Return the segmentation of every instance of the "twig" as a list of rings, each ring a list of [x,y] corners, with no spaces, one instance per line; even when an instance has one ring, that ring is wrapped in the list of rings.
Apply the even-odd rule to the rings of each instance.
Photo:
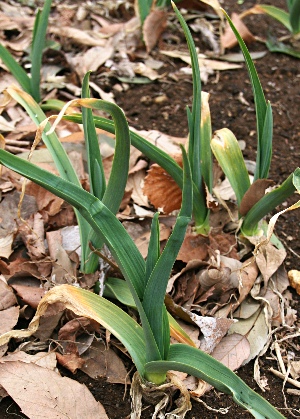
[[[285,376],[284,374],[278,371],[271,367],[269,370],[275,375],[280,378],[287,381],[289,383],[300,389],[300,382],[298,381]]]
[[[274,348],[276,353],[280,368],[282,373],[286,376],[287,371],[286,370],[285,365],[282,358],[281,353],[280,347],[278,343],[279,342],[275,342],[274,344]]]

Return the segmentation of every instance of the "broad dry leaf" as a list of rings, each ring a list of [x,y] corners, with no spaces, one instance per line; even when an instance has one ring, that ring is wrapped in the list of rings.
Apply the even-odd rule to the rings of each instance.
[[[46,236],[49,248],[49,254],[53,261],[53,267],[52,274],[56,283],[59,284],[65,283],[71,280],[72,281],[76,276],[76,266],[72,263],[70,258],[67,252],[63,247],[62,243],[62,239],[60,231],[55,231],[47,232]]]
[[[21,236],[24,243],[27,249],[29,257],[33,260],[41,259],[45,257],[46,251],[44,239],[45,232],[44,229],[44,223],[42,215],[40,213],[36,213],[25,223],[19,223],[19,227],[18,232]]]
[[[34,309],[36,309],[38,305],[45,294],[46,290],[42,288],[40,288],[36,283],[35,286],[31,286],[16,284],[11,284],[12,287],[20,298],[23,303],[28,305]]]
[[[9,233],[4,237],[0,237],[0,257],[3,258],[8,259],[13,252],[12,246],[15,235],[14,233]]]
[[[64,200],[60,198],[38,185],[33,182],[28,182],[26,186],[26,192],[27,194],[35,197],[37,202],[39,211],[45,211],[49,216],[53,216],[57,214],[61,209]]]
[[[250,354],[247,359],[243,363],[243,365],[247,364],[251,360],[257,356],[267,343],[269,336],[269,329],[266,320],[266,315],[264,309],[260,307],[250,318],[246,319],[241,319],[236,323],[231,326],[228,333],[230,335],[234,333],[237,333],[241,335],[246,336],[250,344]]]
[[[286,252],[285,249],[277,249],[270,242],[265,246],[260,246],[255,258],[256,263],[263,277],[264,282],[266,287],[270,278],[279,268],[282,264],[286,256]]]
[[[291,361],[291,373],[292,377],[296,380],[296,379],[300,378],[300,361]]]
[[[129,382],[128,373],[123,363],[123,362],[113,349],[109,347],[107,348],[103,342],[98,341],[93,343],[90,347],[82,356],[84,363],[80,369],[92,378],[96,379],[100,377],[105,377],[108,382],[113,383],[117,383],[124,384]]]
[[[242,365],[244,361],[248,359],[250,355],[250,346],[249,342],[246,337],[238,333],[234,333],[230,335],[223,338],[219,344],[214,350],[211,355],[229,368],[234,371],[238,369]]]
[[[59,36],[63,38],[68,38],[79,45],[96,46],[100,46],[104,47],[107,43],[107,40],[101,35],[95,32],[89,31],[85,31],[75,28],[63,26],[59,27],[49,27],[48,29],[49,33],[52,33]]]
[[[167,25],[167,16],[168,16],[166,11],[162,9],[155,9],[149,13],[144,22],[143,27],[143,38],[146,46],[147,54],[154,48]]]
[[[11,307],[17,304],[17,300],[11,287],[8,285],[2,280],[0,280],[0,311]]]
[[[57,365],[55,352],[39,352],[33,355],[27,353],[21,350],[20,351],[16,351],[12,353],[8,353],[4,358],[2,358],[0,362],[6,363],[7,362],[11,362],[20,361],[26,363],[30,363],[38,365],[41,367],[51,370],[55,370]]]
[[[246,44],[250,44],[251,42],[255,41],[255,37],[253,35],[242,21],[237,13],[232,13],[231,18],[232,21],[240,35],[245,42]],[[226,27],[224,32],[221,36],[221,44],[223,48],[230,48],[234,47],[238,43],[236,38],[233,32],[228,23],[226,23]]]
[[[245,216],[248,212],[265,194],[266,189],[275,183],[270,179],[258,179],[253,183],[252,183],[250,187],[246,192],[242,199],[239,209],[240,215]]]
[[[221,340],[226,334],[231,325],[235,322],[235,320],[224,318],[204,317],[196,314],[191,312],[189,314],[191,319],[200,329],[203,335],[203,338],[200,338],[200,349],[208,353],[212,353],[215,348]]]
[[[199,234],[191,233],[186,233],[185,237],[179,252],[177,256],[177,260],[181,260],[186,263],[193,260],[199,260],[203,261],[207,259],[208,253],[208,248],[209,242],[208,237]]]
[[[134,173],[128,176],[127,184],[126,185],[126,189],[132,191],[131,196],[132,199],[134,203],[140,206],[147,207],[145,208],[149,207],[149,204],[148,199],[146,195],[143,190],[143,185],[145,177],[145,173],[144,169]]]
[[[165,213],[169,213],[180,208],[182,200],[182,191],[172,177],[162,168],[158,164],[153,164],[148,172],[144,182],[144,194],[147,195],[152,204],[157,208],[162,208]],[[175,155],[174,160],[182,167],[182,155]]]
[[[19,307],[15,306],[11,307],[0,311],[0,335],[7,332],[12,330],[15,326],[17,324],[19,317]]]
[[[87,52],[77,54],[74,56],[68,55],[67,57],[68,61],[72,66],[75,70],[78,76],[79,76],[81,80],[88,71],[95,71],[101,66],[109,59],[113,56],[114,52],[114,48],[111,44],[107,42],[107,44],[103,46],[98,45],[91,48],[86,51]]]
[[[62,377],[55,372],[41,367],[35,364],[28,364],[23,362],[15,361],[1,365],[0,374],[0,383],[14,400],[20,407],[23,413],[31,419],[39,419],[42,417],[49,419],[80,419],[84,418],[89,419],[108,419],[103,406],[93,398],[87,387],[77,382],[66,377]]]
[[[180,144],[185,145],[187,141],[187,137],[176,137],[165,134],[157,130],[152,130],[148,131],[144,130],[137,130],[131,127],[130,128],[131,130],[139,135],[168,154],[174,156],[181,154]]]
[[[221,71],[237,69],[241,68],[241,65],[234,63],[230,63],[228,62],[209,59],[203,54],[198,54],[198,59],[200,70],[201,80],[205,82],[207,81],[207,74],[204,78],[201,74],[207,72],[212,75],[213,71],[211,70]],[[179,58],[187,64],[191,65],[191,60],[190,55],[186,52],[178,51],[159,51],[163,54],[175,58]]]
[[[259,308],[260,307],[260,303],[254,299],[250,296],[246,298],[234,312],[234,317],[240,319],[246,319],[252,316]]]

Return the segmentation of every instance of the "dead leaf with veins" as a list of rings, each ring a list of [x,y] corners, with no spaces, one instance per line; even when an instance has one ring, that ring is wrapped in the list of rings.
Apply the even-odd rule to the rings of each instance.
[[[55,372],[32,363],[28,363],[17,361],[13,361],[1,365],[0,372],[0,383],[8,393],[20,407],[22,412],[32,419],[39,419],[42,415],[48,419],[63,419],[67,417],[92,419],[96,417],[100,419],[108,419],[103,406],[95,400],[89,390],[84,385],[77,382],[66,377],[62,377]]]
[[[162,168],[158,164],[153,164],[149,170],[144,182],[144,193],[148,198],[153,205],[157,208],[162,208],[164,212],[168,214],[175,210],[181,209],[180,208],[182,200],[182,191],[172,177]],[[182,155],[175,155],[174,158],[177,163],[182,167]]]

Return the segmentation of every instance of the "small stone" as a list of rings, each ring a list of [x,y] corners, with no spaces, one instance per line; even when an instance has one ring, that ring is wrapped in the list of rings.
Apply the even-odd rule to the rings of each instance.
[[[147,106],[147,105],[151,105],[153,101],[152,97],[148,95],[144,95],[146,96],[142,96],[140,100],[141,103]]]
[[[160,104],[165,102],[169,99],[168,98],[165,94],[158,96],[154,98],[154,102],[158,104]]]
[[[300,271],[296,270],[290,270],[288,273],[288,277],[290,284],[290,286],[294,288],[299,296],[300,294]]]

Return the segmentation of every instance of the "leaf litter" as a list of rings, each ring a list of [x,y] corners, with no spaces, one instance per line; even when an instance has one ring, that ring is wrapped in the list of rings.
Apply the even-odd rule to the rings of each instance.
[[[1,320],[0,335],[6,333],[6,338],[0,338],[0,382],[4,393],[9,394],[20,406],[24,414],[31,418],[41,417],[37,414],[42,408],[47,417],[107,417],[102,406],[96,402],[87,388],[73,380],[60,376],[57,370],[57,363],[73,372],[80,369],[93,378],[102,377],[113,383],[129,383],[128,372],[124,364],[120,349],[93,319],[78,312],[66,295],[65,304],[56,302],[46,307],[42,314],[35,312],[42,297],[57,284],[69,283],[91,289],[103,274],[99,271],[90,277],[82,277],[78,272],[80,252],[77,228],[74,224],[74,213],[63,201],[32,183],[28,183],[22,203],[21,218],[17,216],[22,179],[5,168],[1,175],[1,219],[0,242],[0,316]],[[291,284],[299,294],[299,271],[293,270],[287,275],[283,267],[286,252],[269,243],[257,247],[255,253],[241,262],[240,244],[234,234],[223,231],[235,215],[234,210],[228,218],[228,207],[220,207],[212,214],[218,227],[207,237],[188,232],[178,257],[178,265],[169,281],[166,304],[196,345],[209,353],[233,370],[261,355],[280,341],[279,354],[288,351],[279,339],[292,339],[297,315],[289,304],[292,297],[287,288]],[[140,25],[135,16],[124,23],[110,21],[96,8],[90,16],[90,29],[84,28],[78,12],[78,28],[50,23],[49,33],[58,36],[61,41],[60,61],[63,65],[44,73],[43,86],[50,90],[66,89],[68,98],[79,94],[78,82],[88,69],[101,70],[99,75],[104,81],[111,77],[127,77],[127,82],[119,82],[120,90],[127,89],[127,83],[169,77],[150,63],[149,58],[139,51]],[[152,165],[146,174],[146,160],[141,163],[143,155],[132,148],[127,194],[118,217],[131,234],[144,257],[149,240],[149,226],[156,207],[163,211],[160,226],[162,248],[170,234],[174,211],[179,210],[181,195],[177,186],[157,165]],[[19,106],[11,104],[1,111],[0,130],[8,133],[5,140],[7,149],[18,153],[29,149],[34,137],[35,129]],[[29,46],[33,24],[33,14],[31,8],[22,8],[26,18],[19,19],[19,11],[12,6],[9,10],[1,3],[2,12],[0,18],[8,31],[18,30],[22,36],[12,42],[0,39],[20,61],[25,47]],[[147,52],[150,53],[161,37],[168,17],[152,12],[143,28]],[[179,144],[185,144],[187,138],[175,138],[154,130],[137,132],[174,157],[180,150]],[[238,68],[237,64],[231,64],[199,54],[199,61],[205,81],[215,71]],[[73,125],[58,128],[61,141],[70,144],[68,151],[70,156],[82,143],[82,133]],[[269,185],[264,183],[251,187],[243,205],[244,211],[248,211]],[[209,389],[209,385],[185,376],[183,382],[194,397],[199,398]],[[106,174],[110,172],[114,146],[99,133]],[[10,334],[15,337],[27,336],[29,341],[14,352],[9,352],[6,340]],[[14,329],[20,316],[24,316],[27,309],[30,330],[25,335]],[[39,147],[33,154],[40,166],[52,170],[47,155],[39,155],[44,149]],[[82,181],[86,180],[81,147],[74,157]],[[189,64],[189,58],[185,52],[159,50],[162,55],[178,58]],[[299,380],[299,361],[292,361],[289,366],[293,381]],[[228,186],[226,196],[222,190],[224,202],[235,198]],[[64,42],[76,46],[69,52],[64,52]],[[45,66],[51,62],[50,52],[45,51]],[[69,74],[61,80],[57,74],[63,69]],[[35,349],[36,338],[46,350]],[[10,77],[5,73],[5,87],[12,83]],[[286,378],[286,369],[282,360],[281,373]],[[81,13],[89,14],[88,6],[82,6]],[[100,87],[94,82],[94,89],[101,97]],[[260,374],[256,369],[256,379],[262,385]],[[254,38],[246,32],[249,42]],[[153,36],[153,18],[156,24]],[[139,61],[132,60],[134,54]],[[69,19],[67,12],[63,18]]]

